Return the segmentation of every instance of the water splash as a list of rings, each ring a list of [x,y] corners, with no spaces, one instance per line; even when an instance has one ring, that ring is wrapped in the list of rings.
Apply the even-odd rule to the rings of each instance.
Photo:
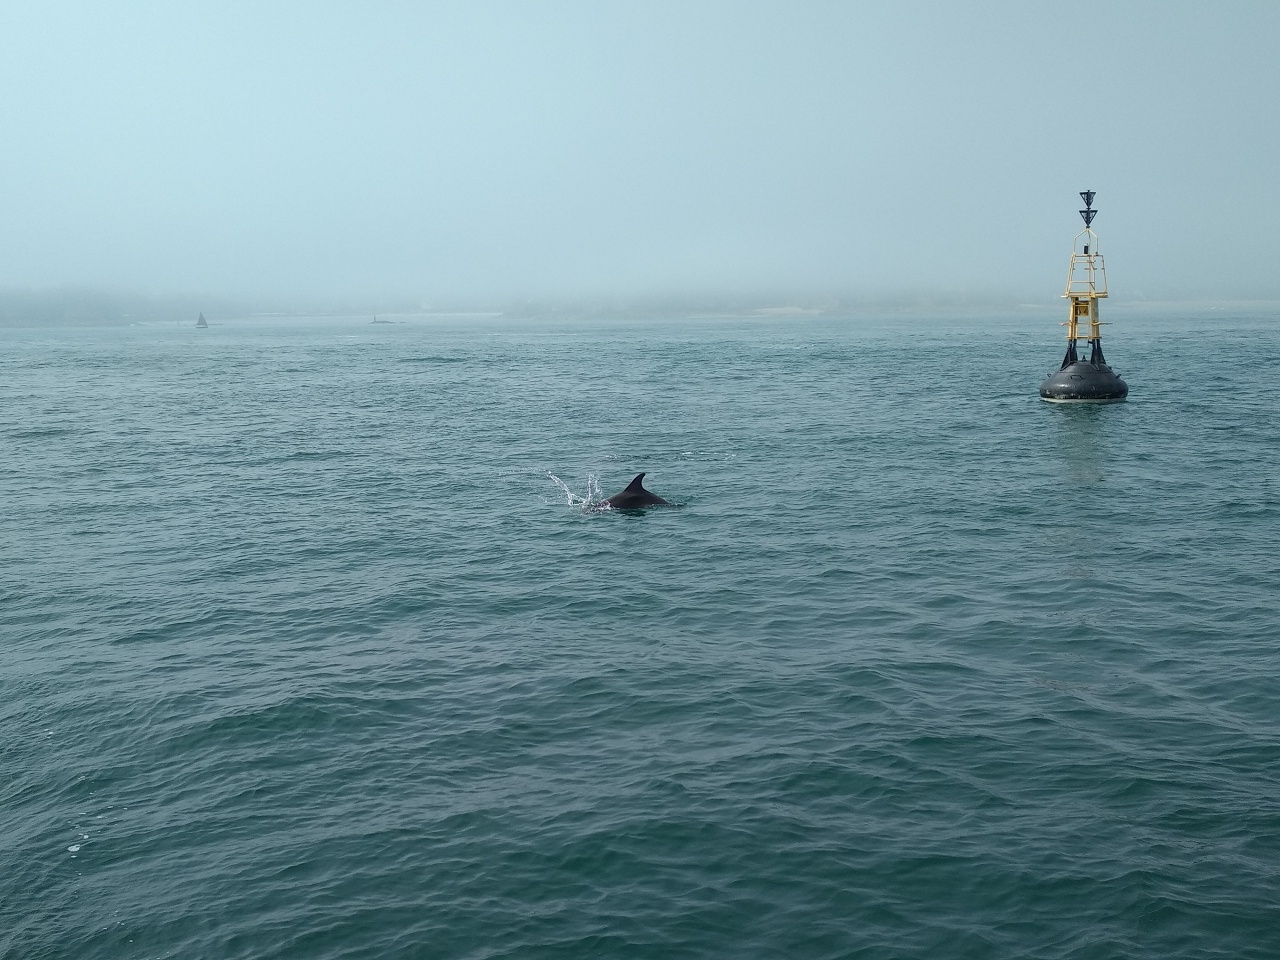
[[[584,512],[592,512],[610,509],[602,493],[597,477],[593,474],[587,474],[587,490],[585,496],[579,496],[563,481],[551,472],[547,470],[547,475],[565,496],[567,505],[574,506],[580,506]]]

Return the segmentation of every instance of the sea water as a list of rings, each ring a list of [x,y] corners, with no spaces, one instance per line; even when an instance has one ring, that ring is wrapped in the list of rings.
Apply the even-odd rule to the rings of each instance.
[[[1273,958],[1280,955],[1280,400],[1280,321],[1268,308],[1161,308],[1113,307],[1106,355],[1132,388],[1121,405],[1048,405],[1035,392],[1063,350],[1056,312],[1035,307],[1005,316],[888,315],[612,321],[499,318],[294,319],[0,332],[0,955],[6,958],[785,957]],[[630,514],[591,507],[645,470],[647,487],[678,506]]]

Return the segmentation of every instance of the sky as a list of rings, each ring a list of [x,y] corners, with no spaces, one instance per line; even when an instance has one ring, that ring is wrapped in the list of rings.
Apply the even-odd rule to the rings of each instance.
[[[71,286],[244,297],[407,298],[422,305],[515,299],[744,298],[777,303],[905,297],[1011,297],[1052,303],[1062,290],[1083,189],[1093,189],[1113,297],[1150,300],[1280,298],[1280,3],[836,2],[321,2],[60,3],[0,4],[0,287],[33,289]]]

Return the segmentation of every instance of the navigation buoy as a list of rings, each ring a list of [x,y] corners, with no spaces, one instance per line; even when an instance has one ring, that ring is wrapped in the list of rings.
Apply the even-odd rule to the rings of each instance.
[[[1101,343],[1101,324],[1098,311],[1099,300],[1108,297],[1104,258],[1099,251],[1098,237],[1090,228],[1097,211],[1091,207],[1096,192],[1088,190],[1080,193],[1086,208],[1080,211],[1086,229],[1075,237],[1064,296],[1070,303],[1067,337],[1068,345],[1061,367],[1040,385],[1039,392],[1042,399],[1052,402],[1115,402],[1127,398],[1128,387],[1116,372],[1106,364]],[[1079,360],[1077,343],[1086,338],[1091,349],[1088,361]],[[1087,333],[1082,331],[1081,323],[1088,323]]]

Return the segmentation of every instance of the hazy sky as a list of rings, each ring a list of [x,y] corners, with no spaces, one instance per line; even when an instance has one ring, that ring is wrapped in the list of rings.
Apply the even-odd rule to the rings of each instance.
[[[1280,3],[933,3],[779,2],[135,3],[66,4],[54,2],[0,6],[0,286],[106,285],[148,292],[450,298],[717,295],[780,297],[1004,292],[1052,300],[1061,290],[1083,188],[1097,190],[1098,229],[1115,297],[1280,297]]]

